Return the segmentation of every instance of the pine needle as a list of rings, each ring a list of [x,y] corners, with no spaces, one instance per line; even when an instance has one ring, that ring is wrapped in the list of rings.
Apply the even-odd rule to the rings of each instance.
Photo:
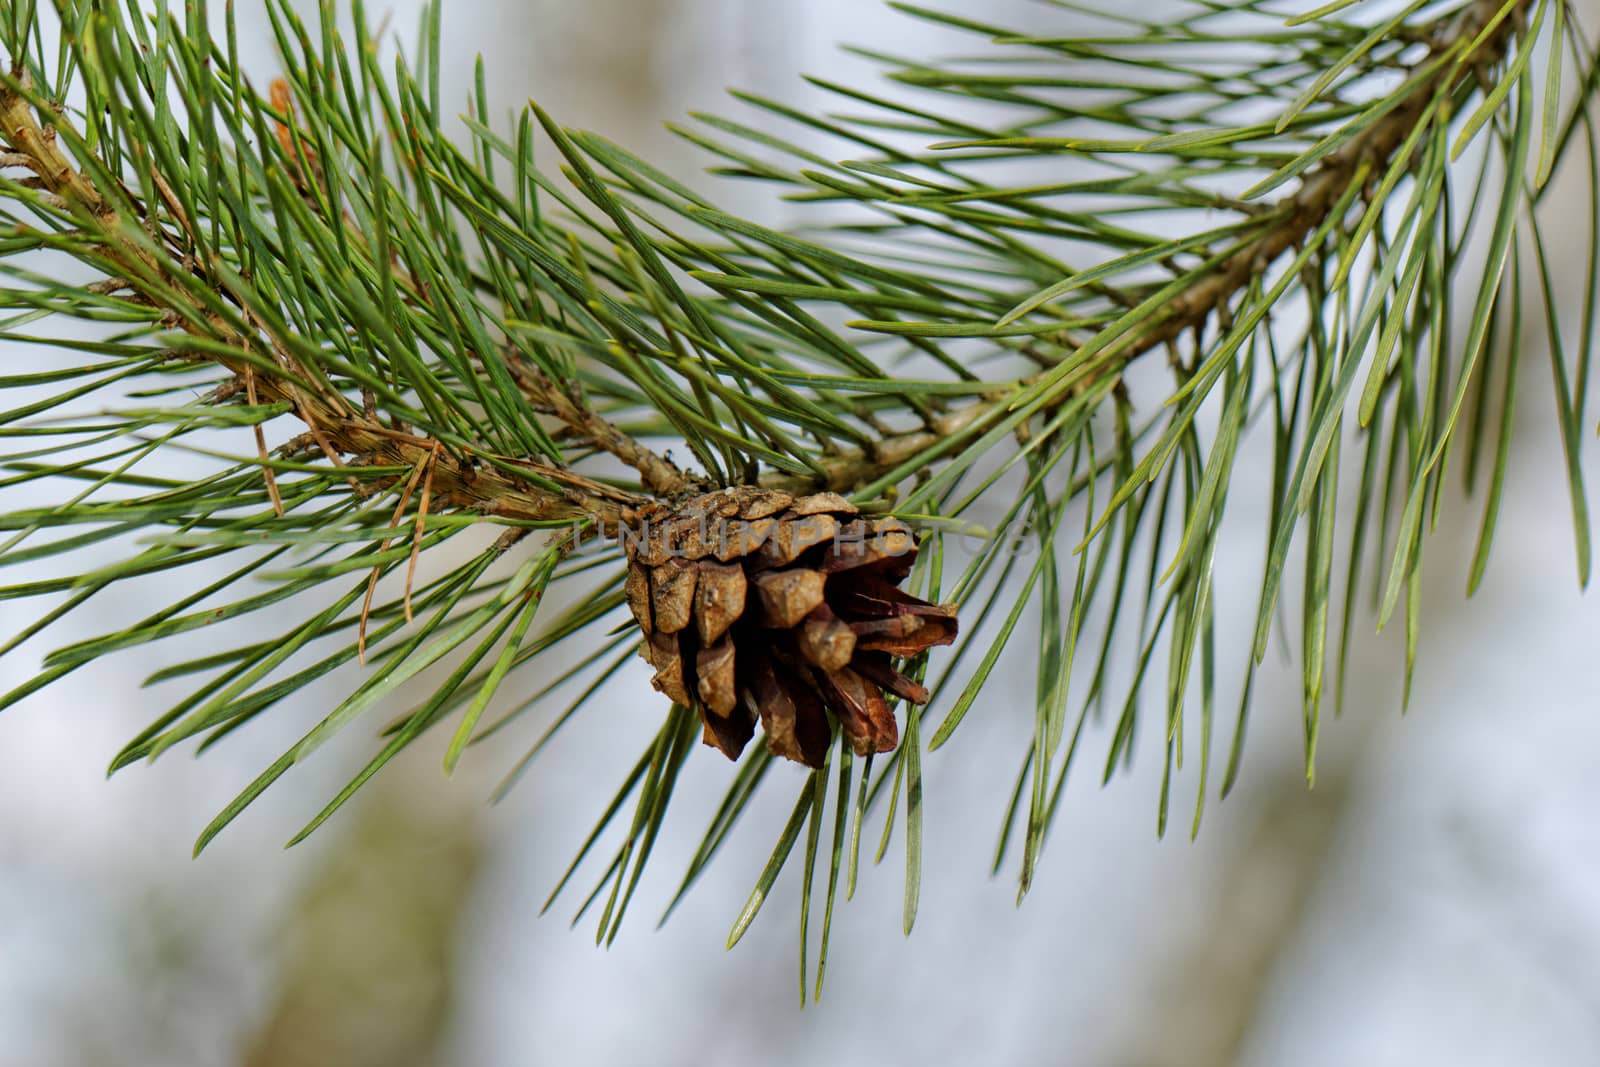
[[[411,551],[408,561],[404,593],[404,614],[408,624],[413,621],[412,604],[412,588],[416,569],[422,548],[423,534],[430,505],[434,476],[441,447],[436,441],[424,465],[426,469],[417,515],[414,524]]]
[[[383,568],[379,565],[373,567],[369,577],[361,610],[358,628],[358,662],[365,664],[365,654],[366,635],[374,593]],[[406,482],[390,522],[390,527],[398,527],[409,505],[411,497],[424,470],[429,465],[426,461],[415,466]],[[392,542],[392,538],[385,538],[379,548],[379,555],[388,550]],[[409,623],[409,585],[408,581],[408,613],[407,620]]]
[[[262,424],[258,422],[252,427],[265,484],[271,500],[274,514],[280,518],[284,517],[285,513],[275,475],[270,465]],[[257,398],[255,386],[254,369],[248,365],[245,369],[245,385],[248,403],[253,407],[257,406]]]

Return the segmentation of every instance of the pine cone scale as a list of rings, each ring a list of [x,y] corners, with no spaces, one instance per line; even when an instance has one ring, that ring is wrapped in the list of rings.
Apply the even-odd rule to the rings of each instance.
[[[701,563],[699,567],[699,576],[695,593],[694,618],[701,643],[708,646],[719,640],[744,613],[748,585],[744,570],[737,565]]]
[[[730,641],[724,640],[715,645],[700,650],[696,661],[699,696],[706,706],[720,717],[729,717],[738,705],[737,692],[735,681],[735,645]]]
[[[698,568],[673,560],[651,571],[651,604],[654,631],[665,633],[676,633],[685,629],[691,621],[693,616],[695,586],[698,578]]]
[[[796,569],[760,573],[754,576],[762,615],[766,625],[773,628],[788,629],[800,624],[810,613],[823,603],[826,577],[819,571]]]
[[[683,661],[678,641],[670,634],[652,633],[644,646],[647,660],[658,670],[652,681],[655,687],[676,702],[687,705],[692,702],[686,684]]]
[[[803,657],[814,665],[825,670],[838,670],[848,666],[858,647],[857,636],[853,626],[838,619],[824,602],[808,615],[798,630],[798,644]]]

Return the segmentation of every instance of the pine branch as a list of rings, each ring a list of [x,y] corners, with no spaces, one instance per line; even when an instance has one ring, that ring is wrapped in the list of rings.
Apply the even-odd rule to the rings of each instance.
[[[25,73],[18,71],[13,85],[0,90],[0,119],[15,160],[37,175],[42,188],[62,201],[87,231],[102,239],[106,265],[119,287],[138,289],[172,323],[198,338],[220,342],[225,351],[213,351],[209,357],[243,381],[267,404],[283,403],[305,426],[312,442],[334,465],[342,465],[341,456],[360,456],[365,464],[427,470],[441,508],[466,508],[500,518],[538,521],[586,515],[615,525],[624,506],[640,503],[640,498],[557,467],[520,457],[500,455],[479,443],[451,442],[452,460],[439,465],[439,444],[356,411],[342,395],[317,381],[271,333],[236,329],[223,316],[182,299],[188,286],[170,275],[173,266],[132,235],[155,225],[130,203],[125,217],[118,193],[103,193],[58,149],[62,132],[73,145],[84,139],[42,101],[29,98]],[[641,471],[655,491],[682,493],[688,484],[683,474],[565,394],[537,369],[522,368],[522,377],[540,401],[567,423]],[[246,299],[226,285],[226,271],[191,263],[190,267],[212,291],[249,315]],[[182,220],[183,209],[169,188],[163,190],[169,209]],[[358,493],[368,493],[375,487],[352,483]]]
[[[1231,303],[1250,281],[1267,273],[1286,253],[1302,247],[1326,221],[1358,175],[1366,183],[1368,195],[1376,188],[1370,177],[1385,173],[1399,149],[1410,141],[1419,121],[1436,97],[1453,95],[1459,87],[1486,83],[1524,21],[1533,0],[1479,0],[1431,26],[1412,30],[1415,38],[1429,42],[1428,55],[1408,68],[1404,84],[1392,96],[1400,102],[1305,173],[1298,189],[1275,204],[1251,209],[1258,217],[1277,221],[1224,256],[1148,319],[1133,324],[1114,339],[1098,338],[1076,347],[1092,347],[1092,360],[1069,358],[1052,371],[1018,383],[1023,386],[1068,384],[1077,391],[1104,375],[1114,375],[1138,357],[1171,344],[1187,331],[1202,332],[1213,319],[1229,317]],[[1008,391],[940,418],[931,427],[884,438],[867,450],[829,461],[827,474],[817,478],[772,477],[765,484],[793,489],[809,485],[849,493],[885,476],[910,459],[1005,411],[1018,397]],[[998,322],[1004,327],[1045,302],[1045,295],[1061,295],[1064,289],[1056,287],[1021,304]]]
[[[975,61],[882,57],[891,89],[816,84],[866,112],[831,116],[740,93],[760,125],[707,115],[680,131],[736,175],[842,211],[816,229],[776,230],[735,216],[622,148],[530,109],[504,134],[473,99],[462,144],[442,124],[438,6],[410,67],[384,68],[358,3],[352,45],[270,0],[285,80],[257,95],[200,2],[146,21],[90,0],[64,0],[57,56],[33,5],[0,6],[0,274],[0,338],[45,346],[53,363],[0,381],[24,398],[1,417],[0,485],[61,485],[54,503],[0,515],[0,560],[55,568],[0,595],[60,599],[0,647],[10,652],[121,582],[160,579],[163,599],[146,617],[55,651],[2,708],[103,656],[250,619],[289,601],[311,607],[285,630],[156,670],[149,680],[194,687],[114,758],[114,769],[194,740],[203,751],[345,664],[367,665],[357,686],[205,828],[201,847],[296,764],[377,705],[412,696],[363,770],[294,837],[310,834],[409,744],[455,717],[444,766],[517,725],[565,685],[581,689],[507,778],[511,783],[644,645],[670,703],[558,890],[631,803],[631,823],[582,907],[600,904],[600,938],[616,938],[699,732],[736,754],[759,718],[775,750],[814,767],[733,935],[747,929],[804,836],[804,915],[829,852],[822,949],[841,877],[853,892],[865,818],[884,810],[878,857],[904,828],[907,930],[919,905],[925,753],[949,744],[1037,613],[1035,724],[1004,815],[995,868],[1019,855],[1019,890],[1029,890],[1071,766],[1106,720],[1105,776],[1129,762],[1150,706],[1166,756],[1157,820],[1164,833],[1189,734],[1197,832],[1210,780],[1220,676],[1214,574],[1227,502],[1253,479],[1234,465],[1247,432],[1269,437],[1267,558],[1222,795],[1240,767],[1254,675],[1289,584],[1298,576],[1306,775],[1313,775],[1325,692],[1340,692],[1354,609],[1369,578],[1380,622],[1404,618],[1405,693],[1416,656],[1421,560],[1450,461],[1488,488],[1471,585],[1487,567],[1511,440],[1528,286],[1542,292],[1580,580],[1589,576],[1588,508],[1580,457],[1596,301],[1576,342],[1563,339],[1537,214],[1543,184],[1575,145],[1593,152],[1598,61],[1561,0],[1471,0],[1343,21],[1333,9],[1282,26],[1259,5],[1190,4],[1163,24],[1106,12],[1094,32],[1046,36],[901,4],[906,14],[984,39]],[[745,756],[682,881],[686,890],[720,850],[776,763],[759,750]],[[713,514],[772,547],[708,549],[685,530]],[[789,658],[728,654],[721,637],[784,617],[761,634]],[[860,547],[823,549],[804,519],[862,534]],[[1354,523],[1344,523],[1341,465],[1361,451]],[[1591,278],[1600,277],[1600,174],[1591,170]],[[982,507],[988,538],[967,560],[950,550]],[[483,726],[514,672],[532,696]],[[844,145],[839,157],[782,138],[790,125]],[[489,547],[444,557],[451,538],[487,526]],[[917,529],[915,562],[888,562],[903,522]],[[1567,50],[1581,70],[1564,118],[1559,62]],[[182,453],[188,474],[147,473],[148,459]],[[138,535],[127,558],[75,556]],[[1541,95],[1532,62],[1542,45],[1554,59]],[[670,543],[622,536],[644,518]],[[593,529],[621,537],[623,546],[579,544]]]

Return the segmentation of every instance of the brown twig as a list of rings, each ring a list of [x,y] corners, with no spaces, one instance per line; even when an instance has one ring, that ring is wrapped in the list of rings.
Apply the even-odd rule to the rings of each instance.
[[[669,460],[643,445],[597,413],[571,392],[533,364],[519,357],[507,361],[514,379],[535,403],[547,407],[550,413],[584,438],[638,472],[645,488],[656,497],[671,499],[712,488],[705,478],[683,471]]]

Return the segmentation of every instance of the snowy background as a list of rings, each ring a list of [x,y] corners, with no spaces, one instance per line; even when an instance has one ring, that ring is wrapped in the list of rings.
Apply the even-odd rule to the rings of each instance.
[[[801,781],[781,767],[718,861],[662,930],[652,928],[732,771],[709,753],[696,753],[627,926],[609,951],[594,947],[593,919],[567,927],[588,882],[541,918],[538,910],[620,776],[660,721],[641,674],[618,684],[502,804],[483,803],[520,748],[482,746],[448,782],[438,775],[438,742],[416,746],[360,803],[294,851],[278,847],[371,751],[359,728],[278,785],[194,862],[193,836],[348,680],[302,695],[304,714],[271,715],[197,761],[178,753],[105,779],[108,758],[161,709],[162,695],[137,688],[152,663],[139,656],[100,661],[0,717],[0,1067],[106,1064],[866,1064],[1063,1063],[1077,1065],[1586,1065],[1600,1062],[1600,630],[1600,599],[1577,591],[1566,497],[1544,371],[1531,357],[1493,564],[1473,600],[1462,597],[1479,511],[1452,494],[1429,545],[1419,666],[1409,714],[1400,716],[1399,626],[1358,644],[1344,718],[1326,724],[1316,789],[1299,772],[1299,669],[1274,653],[1259,681],[1243,782],[1225,804],[1210,804],[1199,840],[1154,834],[1160,738],[1143,736],[1133,772],[1100,789],[1092,773],[1076,774],[1032,893],[1019,909],[1011,876],[987,877],[996,829],[1033,713],[1029,642],[1021,637],[957,742],[926,760],[926,866],[916,931],[900,935],[901,839],[837,915],[822,1002],[797,1009],[797,873],[787,871],[755,926],[731,954],[722,947]],[[914,55],[970,47],[870,0],[446,0],[447,53],[461,57],[443,92],[464,102],[474,53],[486,55],[491,98],[504,112],[532,96],[567,124],[597,129],[685,179],[705,160],[660,127],[692,109],[734,111],[722,88],[744,86],[809,108],[838,106],[798,80],[801,71],[865,83],[872,69],[834,48],[847,40]],[[1221,661],[1236,665],[1253,620],[1259,537],[1227,540],[1218,570],[1247,578],[1220,594]],[[29,678],[47,648],[100,633],[105,620],[85,616],[0,660],[0,690]],[[994,21],[1061,28],[1068,15],[1042,5],[984,4]],[[795,209],[700,178],[731,206],[782,224]],[[263,77],[274,67],[262,18],[239,5]],[[37,617],[37,603],[0,600],[0,632],[11,634]],[[1581,234],[1557,251],[1575,310]],[[1242,485],[1230,521],[1246,532],[1265,526]],[[1555,200],[1581,210],[1584,183],[1569,165]],[[392,3],[395,27],[415,25],[415,3]]]

